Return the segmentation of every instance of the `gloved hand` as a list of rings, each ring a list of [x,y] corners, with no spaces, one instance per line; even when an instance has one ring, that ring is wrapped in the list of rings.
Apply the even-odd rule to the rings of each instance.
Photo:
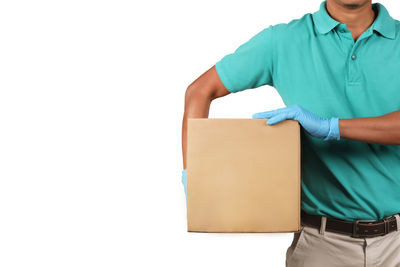
[[[184,186],[185,196],[187,201],[187,175],[186,177],[187,173],[186,175],[187,172],[185,168],[182,172],[182,183]]]
[[[270,118],[266,124],[273,125],[284,120],[289,119],[297,120],[305,130],[308,133],[312,136],[325,140],[340,140],[339,123],[339,119],[335,117],[328,119],[321,118],[307,110],[297,104],[282,108],[274,110],[253,114],[252,118],[263,119]]]

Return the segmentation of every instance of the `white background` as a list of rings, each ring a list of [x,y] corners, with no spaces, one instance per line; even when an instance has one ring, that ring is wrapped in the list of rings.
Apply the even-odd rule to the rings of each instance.
[[[189,1],[100,1],[77,0],[61,1],[14,1],[1,1],[0,8],[0,266],[212,266],[284,266],[285,254],[294,234],[215,234],[187,233],[186,228],[186,203],[182,184],[181,127],[185,91],[188,85],[225,55],[234,51],[238,46],[269,25],[290,21],[319,10],[320,1],[217,0]],[[281,99],[273,87],[263,87],[219,98],[211,104],[210,117],[250,118],[253,113],[283,107]],[[400,4],[395,1],[382,1],[393,17],[400,17]]]

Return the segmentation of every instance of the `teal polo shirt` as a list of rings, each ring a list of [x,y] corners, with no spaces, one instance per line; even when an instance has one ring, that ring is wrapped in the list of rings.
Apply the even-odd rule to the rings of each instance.
[[[319,10],[288,22],[269,26],[238,47],[235,51],[222,57],[215,65],[218,74],[226,89],[233,93],[266,85],[274,87],[280,95],[285,105],[298,104],[319,116],[324,118],[337,117],[341,119],[380,116],[400,109],[400,22],[392,18],[382,4],[374,3],[373,8],[377,15],[372,25],[354,42],[351,34],[346,25],[334,20],[326,10],[326,2],[322,2]],[[326,141],[310,136],[301,128],[301,208],[306,212],[344,220],[365,219],[379,220],[383,218],[400,212],[400,146],[375,144],[346,139]]]

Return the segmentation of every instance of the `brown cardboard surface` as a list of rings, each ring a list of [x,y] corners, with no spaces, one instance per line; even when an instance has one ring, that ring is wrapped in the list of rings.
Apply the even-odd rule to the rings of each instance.
[[[268,119],[188,119],[187,154],[187,219],[189,232],[292,232],[300,230],[300,199],[301,195],[300,172],[300,124],[294,120],[286,120],[272,126],[264,124]]]

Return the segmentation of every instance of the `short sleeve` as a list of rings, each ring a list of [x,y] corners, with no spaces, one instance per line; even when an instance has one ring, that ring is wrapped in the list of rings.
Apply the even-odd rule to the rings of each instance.
[[[245,90],[259,87],[263,85],[268,85],[273,86],[272,67],[273,69],[273,47],[272,32],[273,26],[269,26],[258,33],[246,42],[241,45],[232,53],[226,55],[215,64],[216,71],[227,90],[233,93]]]

